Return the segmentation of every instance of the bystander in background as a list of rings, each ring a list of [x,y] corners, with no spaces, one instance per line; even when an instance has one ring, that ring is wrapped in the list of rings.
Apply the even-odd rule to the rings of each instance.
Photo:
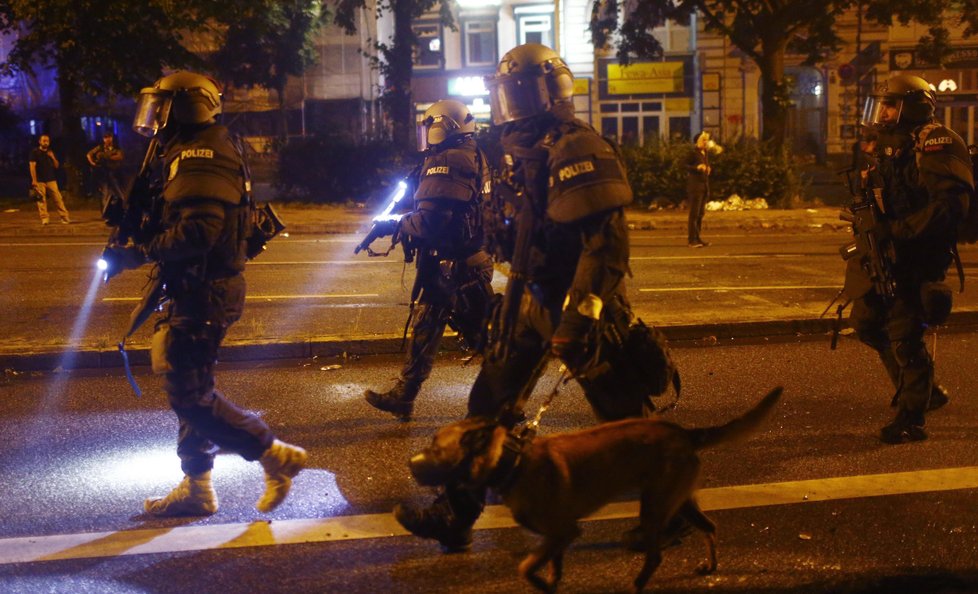
[[[122,197],[122,192],[119,175],[124,156],[124,152],[116,146],[114,135],[111,131],[106,131],[102,137],[102,143],[88,151],[86,158],[92,168],[93,176],[98,188],[99,195],[103,209],[112,194]]]
[[[702,240],[701,235],[702,222],[705,212],[706,203],[709,199],[709,179],[712,169],[709,156],[711,152],[718,154],[722,151],[722,147],[713,141],[708,132],[704,131],[697,136],[693,150],[687,162],[688,177],[687,182],[687,198],[689,210],[688,227],[688,246],[692,248],[701,248],[710,244]]]
[[[57,209],[62,224],[70,224],[70,218],[69,213],[66,208],[55,177],[55,170],[61,166],[50,147],[50,137],[46,134],[42,134],[39,138],[38,147],[32,150],[29,159],[29,166],[32,183],[32,188],[37,194],[36,200],[42,225],[47,225],[49,221],[49,215],[47,205],[47,197],[50,196],[53,200]]]

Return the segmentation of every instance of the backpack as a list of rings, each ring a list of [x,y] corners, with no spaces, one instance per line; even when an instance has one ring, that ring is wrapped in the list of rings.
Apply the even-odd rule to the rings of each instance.
[[[963,205],[964,216],[960,218],[957,228],[957,242],[967,244],[978,243],[978,194],[973,185],[978,178],[978,149],[973,153],[970,146],[969,151],[973,187],[967,196],[967,204]],[[920,128],[916,133],[915,152],[919,158],[925,148],[926,141],[931,132],[943,126],[935,121]]]

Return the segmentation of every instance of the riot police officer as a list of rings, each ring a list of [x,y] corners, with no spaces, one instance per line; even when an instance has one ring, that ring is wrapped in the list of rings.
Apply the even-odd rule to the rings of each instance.
[[[271,511],[285,499],[295,475],[306,465],[307,455],[303,449],[277,440],[268,425],[257,415],[236,406],[215,387],[214,369],[218,348],[231,324],[240,318],[245,300],[244,270],[248,216],[243,161],[226,128],[214,122],[221,109],[220,89],[212,79],[192,72],[178,72],[159,79],[152,87],[142,89],[133,126],[138,133],[157,139],[162,149],[162,231],[143,245],[134,248],[155,265],[169,301],[163,316],[157,321],[152,348],[153,372],[164,374],[168,400],[179,421],[177,451],[185,477],[167,496],[145,500],[145,511],[154,516],[209,515],[217,511],[218,500],[211,484],[211,473],[216,447],[235,452],[250,461],[259,460],[265,471],[266,489],[255,506],[262,512]]]
[[[891,297],[880,295],[871,283],[859,282],[860,269],[851,265],[847,271],[847,290],[854,301],[849,321],[861,341],[877,351],[896,390],[892,403],[897,410],[894,420],[880,430],[881,441],[893,444],[926,439],[924,412],[941,407],[948,401],[946,392],[934,381],[934,364],[923,338],[927,327],[941,324],[951,312],[951,290],[943,281],[955,254],[957,225],[967,211],[973,180],[967,148],[959,135],[934,120],[936,100],[932,87],[924,79],[902,73],[890,78],[867,99],[862,124],[878,131],[877,164],[865,181],[878,200],[882,213],[880,236],[893,247],[894,258],[893,273],[895,288]],[[849,287],[864,287],[855,292]]]
[[[416,277],[412,300],[413,328],[406,362],[394,387],[384,393],[367,389],[364,396],[369,404],[402,420],[409,420],[421,385],[430,375],[439,345],[447,325],[454,327],[469,347],[478,348],[482,343],[492,294],[491,281],[493,273],[492,260],[484,248],[481,215],[483,195],[489,188],[489,167],[474,139],[475,119],[463,103],[453,100],[442,100],[433,104],[425,113],[419,127],[419,144],[426,157],[419,171],[413,211],[401,217],[394,232],[416,263]]]
[[[550,356],[563,361],[580,383],[597,417],[604,420],[643,416],[654,410],[646,389],[617,375],[622,369],[601,364],[597,346],[608,335],[626,336],[633,317],[625,294],[629,244],[623,207],[633,198],[617,148],[573,115],[573,75],[558,53],[540,44],[524,44],[505,54],[487,85],[490,90],[493,124],[501,127],[502,162],[499,183],[493,187],[492,218],[486,222],[496,256],[510,263],[509,280],[500,310],[493,319],[493,338],[468,400],[468,415],[491,416],[511,426],[520,419],[525,399]],[[471,542],[471,527],[482,510],[485,492],[449,485],[433,505],[425,509],[402,504],[395,508],[395,518],[414,535],[438,540],[447,550],[465,550]]]

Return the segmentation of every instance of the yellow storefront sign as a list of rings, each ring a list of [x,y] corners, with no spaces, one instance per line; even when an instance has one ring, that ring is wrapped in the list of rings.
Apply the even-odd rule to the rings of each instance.
[[[573,93],[575,96],[580,95],[584,95],[586,96],[590,94],[590,85],[591,79],[587,78],[575,78],[573,82]]]
[[[608,94],[613,95],[622,95],[664,93],[677,93],[684,92],[684,62],[640,62],[624,66],[613,64],[608,64]]]

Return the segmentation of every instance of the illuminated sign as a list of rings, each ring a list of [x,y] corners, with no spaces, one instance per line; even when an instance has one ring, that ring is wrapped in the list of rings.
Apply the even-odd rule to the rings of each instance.
[[[448,95],[467,97],[486,96],[490,93],[485,86],[482,76],[465,76],[448,79]]]
[[[575,78],[573,82],[573,94],[586,96],[590,95],[590,87],[591,79],[587,78]]]
[[[609,95],[635,95],[661,93],[679,93],[684,92],[684,62],[639,62],[626,66],[615,64],[609,64],[607,68],[607,87]]]

